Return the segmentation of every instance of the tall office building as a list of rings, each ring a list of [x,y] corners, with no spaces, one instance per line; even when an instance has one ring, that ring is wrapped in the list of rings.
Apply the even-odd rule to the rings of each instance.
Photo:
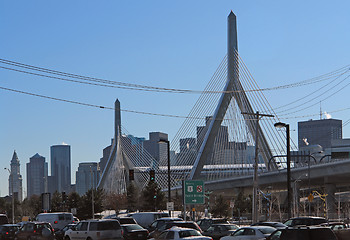
[[[9,196],[13,196],[12,195],[19,201],[22,201],[23,197],[22,183],[22,177],[20,173],[20,164],[16,151],[14,151],[12,159],[10,165],[10,174],[8,182],[9,182]]]
[[[83,195],[89,190],[96,187],[99,181],[100,177],[100,171],[99,164],[95,162],[87,162],[83,163],[79,163],[78,171],[76,173],[76,191],[79,195]]]
[[[52,188],[54,189],[50,189],[50,192],[56,192],[54,191],[70,193],[71,187],[71,150],[70,145],[64,144],[62,145],[57,145],[51,146],[50,150],[51,152],[51,170]]]
[[[143,146],[153,158],[157,161],[160,166],[164,166],[167,165],[167,159],[168,159],[167,155],[167,151],[168,147],[166,142],[159,142],[162,140],[168,141],[168,134],[160,132],[150,132],[149,135],[149,140],[147,140],[143,141]]]
[[[42,156],[37,153],[35,155],[30,158],[30,162],[26,164],[27,176],[27,197],[31,197],[32,195],[36,195],[40,196],[43,192],[44,193],[48,191],[47,185],[48,179],[48,164],[45,160],[45,157]]]
[[[342,120],[332,119],[324,119],[320,120],[313,120],[298,122],[298,148],[300,149],[305,146],[310,144],[311,145],[321,145],[324,149],[331,148],[331,141],[335,139],[342,139]]]

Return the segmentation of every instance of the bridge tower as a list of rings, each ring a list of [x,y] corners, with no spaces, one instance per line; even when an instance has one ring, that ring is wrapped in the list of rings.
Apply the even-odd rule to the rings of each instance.
[[[264,161],[267,167],[269,159],[273,157],[267,141],[261,128],[256,129],[257,124],[253,114],[254,112],[252,107],[239,80],[238,48],[236,15],[231,11],[228,17],[227,52],[228,59],[227,60],[227,81],[220,98],[207,130],[203,141],[198,152],[194,165],[190,173],[189,179],[199,179],[202,170],[212,148],[214,142],[231,101],[235,100],[241,112],[252,113],[245,116],[247,126],[252,136],[255,137],[258,132],[259,140],[259,149],[262,149],[261,153],[263,157]],[[271,169],[276,169],[274,162],[271,164]]]

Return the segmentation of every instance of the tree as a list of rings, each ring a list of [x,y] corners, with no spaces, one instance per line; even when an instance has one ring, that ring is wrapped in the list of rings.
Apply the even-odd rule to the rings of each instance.
[[[136,191],[136,189],[133,183],[130,183],[128,187],[127,188],[127,197],[126,195],[127,203],[127,210],[131,212],[136,211],[137,209],[138,195]]]
[[[211,213],[212,213],[214,217],[228,217],[229,215],[229,205],[227,201],[225,201],[222,195],[219,195],[218,199],[217,197],[216,199],[213,208],[212,206]]]
[[[33,195],[28,198],[25,198],[22,203],[21,206],[22,212],[22,216],[28,216],[32,219],[33,219],[37,216],[36,215],[42,212],[42,208],[41,197],[37,195]]]
[[[63,211],[63,205],[62,194],[57,191],[55,191],[51,196],[51,210],[52,212],[56,212]]]
[[[72,209],[76,209],[76,211],[79,207],[81,200],[81,198],[77,192],[72,192],[68,195],[67,199],[66,206],[69,212]]]
[[[239,216],[244,213],[251,213],[252,211],[252,195],[244,196],[243,192],[239,192],[238,196],[234,199],[235,203],[235,207],[233,212],[234,214],[234,216]]]
[[[146,187],[142,192],[143,200],[143,204],[142,206],[143,210],[150,211],[155,211],[159,209],[165,209],[165,196],[161,189],[155,181],[149,181],[147,186]]]
[[[121,209],[126,209],[127,203],[127,198],[126,194],[124,194],[110,193],[109,195],[108,193],[104,199],[104,203],[103,204],[105,209],[114,209],[117,215]]]
[[[103,200],[105,196],[104,190],[102,188],[98,188],[98,189],[91,190],[93,189],[88,190],[81,198],[81,200],[77,210],[77,217],[80,219],[88,219],[93,217],[92,214],[92,192],[93,190],[94,201],[94,213],[99,213],[103,211]]]

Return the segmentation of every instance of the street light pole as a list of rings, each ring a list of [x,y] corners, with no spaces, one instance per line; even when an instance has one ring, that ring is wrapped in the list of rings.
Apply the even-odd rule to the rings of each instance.
[[[252,115],[256,117],[256,121],[255,144],[255,159],[254,166],[253,185],[253,192],[252,211],[252,222],[255,223],[258,221],[258,210],[257,206],[258,188],[258,172],[259,156],[258,158],[259,150],[259,131],[260,129],[259,124],[259,120],[263,117],[274,117],[273,115],[265,114],[260,114],[258,110],[256,113],[241,112],[243,113],[241,114],[248,115]]]
[[[171,202],[171,180],[170,176],[171,178],[170,161],[170,141],[168,140],[164,140],[162,139],[158,142],[163,142],[167,143],[167,170],[168,180],[167,178],[168,182],[168,202]],[[171,217],[171,210],[169,210],[169,214]]]
[[[13,183],[13,179],[14,181],[12,171],[9,171],[11,170],[5,167],[5,168],[3,169],[8,170],[9,174],[10,174],[11,184],[11,193],[12,209],[12,221],[13,225],[15,223],[14,218],[14,194]]]
[[[291,195],[292,190],[291,187],[291,163],[290,144],[290,129],[289,124],[279,122],[274,124],[274,126],[277,128],[283,128],[283,126],[286,130],[286,138],[287,144],[286,142],[287,148],[287,205],[288,211],[287,209],[288,217],[289,218],[291,218],[291,204]]]
[[[91,205],[92,209],[92,219],[94,219],[95,210],[94,209],[94,193],[93,174],[92,168],[90,165],[91,180],[91,185],[92,201],[92,207]]]

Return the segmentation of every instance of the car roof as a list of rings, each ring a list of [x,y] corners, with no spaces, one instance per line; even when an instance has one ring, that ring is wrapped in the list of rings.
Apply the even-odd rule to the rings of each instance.
[[[190,230],[194,230],[196,229],[181,227],[175,226],[165,231],[183,231]]]
[[[216,223],[211,225],[212,226],[225,225],[235,225],[237,224],[229,223]]]
[[[266,229],[267,228],[276,229],[276,228],[269,226],[250,226],[246,227],[239,228],[241,229]]]
[[[154,221],[165,220],[176,220],[180,221],[183,219],[176,217],[161,217],[163,218],[159,218]]]
[[[308,216],[303,216],[301,217],[297,217],[291,218],[289,218],[294,220],[295,219],[326,219],[324,217],[320,217]]]

